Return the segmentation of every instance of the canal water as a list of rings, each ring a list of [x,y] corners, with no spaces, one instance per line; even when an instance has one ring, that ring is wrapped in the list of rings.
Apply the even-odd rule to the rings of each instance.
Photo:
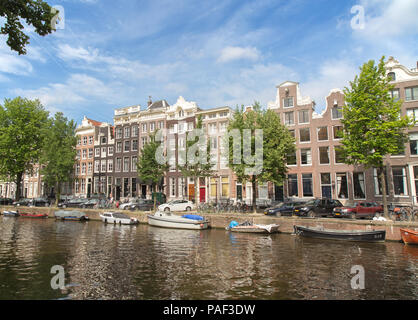
[[[84,223],[56,221],[52,218],[41,220],[6,217],[0,217],[0,299],[175,299],[223,299],[264,299],[418,299],[418,247],[406,246],[401,243],[349,243],[300,238],[289,234],[260,235],[254,234],[237,234],[218,229],[199,231],[167,229],[143,225],[133,226],[105,225],[97,220]],[[51,267],[62,266],[65,274],[65,289],[52,289],[51,281],[56,274],[51,272]],[[364,289],[353,289],[351,284],[359,274],[350,272],[354,265],[362,266],[364,270]]]

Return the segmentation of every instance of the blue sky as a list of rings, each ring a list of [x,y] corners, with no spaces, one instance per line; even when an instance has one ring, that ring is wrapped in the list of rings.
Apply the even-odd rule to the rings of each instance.
[[[302,95],[312,97],[317,103],[317,112],[325,108],[325,97],[331,89],[345,87],[358,71],[359,66],[370,59],[393,56],[408,68],[416,67],[418,56],[418,0],[367,0],[345,1],[310,0],[274,1],[265,0],[253,1],[234,0],[216,1],[192,1],[74,0],[58,1],[48,0],[50,5],[61,5],[64,9],[65,27],[46,37],[37,36],[31,28],[26,28],[31,38],[27,56],[20,56],[5,45],[5,38],[0,36],[0,99],[22,96],[39,99],[50,112],[62,111],[79,123],[84,115],[96,120],[112,122],[114,108],[140,104],[144,108],[150,95],[153,100],[165,99],[172,105],[180,95],[190,101],[194,101],[202,108],[245,105],[258,101],[265,105],[276,98],[276,85],[288,80],[300,82]],[[361,5],[365,14],[364,29],[353,29],[351,22],[358,12],[349,12],[354,5]]]

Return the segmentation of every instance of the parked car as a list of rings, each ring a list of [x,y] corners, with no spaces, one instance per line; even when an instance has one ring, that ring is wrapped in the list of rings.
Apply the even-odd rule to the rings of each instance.
[[[325,199],[313,199],[303,204],[294,207],[293,213],[298,216],[319,217],[326,217],[332,215],[334,208],[343,206],[341,202],[338,200],[323,198]]]
[[[9,198],[0,198],[0,205],[9,205],[13,204],[13,199]]]
[[[89,200],[86,198],[73,198],[75,199],[71,199],[58,204],[58,207],[63,208],[79,208],[82,204],[87,202]]]
[[[129,207],[130,210],[149,211],[153,210],[154,208],[154,201],[150,199],[140,199],[139,201],[134,204],[133,204],[130,206]],[[156,204],[157,207],[161,204],[157,201]]]
[[[161,211],[167,211],[165,212],[174,211],[190,211],[194,209],[195,209],[195,205],[192,201],[184,200],[174,200],[167,203],[158,206],[158,210]]]
[[[32,200],[27,198],[23,198],[17,201],[14,201],[13,204],[15,206],[29,206],[30,201]]]
[[[100,199],[98,199],[94,198],[96,199],[91,199],[85,202],[81,202],[79,205],[80,208],[92,208],[99,205],[100,201]]]
[[[142,200],[145,200],[140,198],[136,198],[127,202],[121,203],[119,205],[119,209],[124,210],[128,210],[130,207],[131,206],[137,203]]]
[[[342,207],[338,207],[334,208],[333,213],[333,217],[339,217],[360,218],[368,218],[372,219],[377,213],[383,213],[383,207],[375,202],[367,202],[361,201],[363,202],[357,202],[350,205],[346,205]]]
[[[264,212],[265,215],[274,215],[278,217],[283,216],[289,216],[293,215],[293,211],[294,207],[302,204],[305,202],[299,201],[289,201],[285,202],[282,202],[273,207],[267,208]]]
[[[43,198],[34,198],[36,199],[31,199],[29,203],[29,206],[36,207],[46,207],[50,206],[50,204],[48,200]]]

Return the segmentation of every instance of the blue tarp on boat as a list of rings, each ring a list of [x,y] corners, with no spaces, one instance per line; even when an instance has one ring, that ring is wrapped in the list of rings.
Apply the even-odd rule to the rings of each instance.
[[[197,215],[186,214],[182,216],[184,218],[196,220],[202,220],[203,222],[204,218],[201,216]]]

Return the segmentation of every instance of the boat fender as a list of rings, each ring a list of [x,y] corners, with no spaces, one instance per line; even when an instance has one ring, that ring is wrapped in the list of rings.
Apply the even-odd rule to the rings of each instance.
[[[239,223],[235,221],[231,221],[228,227],[228,229],[230,229],[239,225]]]

